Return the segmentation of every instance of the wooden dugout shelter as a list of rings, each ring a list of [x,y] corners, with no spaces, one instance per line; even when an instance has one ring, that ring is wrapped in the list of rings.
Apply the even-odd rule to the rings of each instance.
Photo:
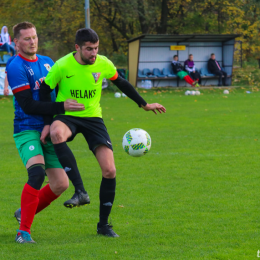
[[[128,40],[128,45],[129,49],[128,54],[129,82],[134,86],[140,87],[142,80],[148,79],[152,81],[154,86],[161,87],[166,86],[170,86],[174,87],[179,86],[185,86],[186,82],[177,80],[177,77],[154,77],[142,78],[138,76],[138,71],[142,73],[143,69],[149,69],[152,73],[154,68],[158,68],[161,72],[165,68],[171,69],[171,63],[174,55],[177,54],[179,57],[179,61],[183,64],[188,58],[189,54],[193,54],[196,69],[202,74],[202,85],[216,85],[218,80],[217,77],[206,75],[205,68],[207,71],[207,63],[211,53],[215,53],[216,59],[222,66],[229,76],[227,80],[228,85],[231,85],[234,51],[235,38],[241,36],[237,34],[195,34],[193,35],[142,35],[132,39]]]

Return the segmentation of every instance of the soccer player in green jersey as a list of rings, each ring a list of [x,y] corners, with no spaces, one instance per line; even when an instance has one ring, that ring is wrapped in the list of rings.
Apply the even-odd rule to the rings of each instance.
[[[88,195],[84,188],[76,162],[75,158],[66,143],[73,140],[78,133],[82,133],[96,158],[101,168],[102,174],[102,179],[100,189],[100,214],[99,222],[97,226],[97,233],[111,237],[119,237],[113,230],[112,226],[108,224],[108,218],[114,201],[116,184],[116,171],[113,154],[112,144],[103,121],[101,111],[100,102],[102,87],[102,81],[104,78],[109,79],[124,93],[146,111],[152,111],[156,114],[156,109],[159,113],[166,112],[166,109],[161,105],[157,103],[149,104],[143,99],[128,81],[118,76],[116,68],[110,60],[104,56],[98,55],[99,39],[95,31],[91,29],[81,29],[77,31],[75,44],[76,52],[71,53],[57,61],[48,74],[45,80],[41,85],[40,94],[42,100],[47,102],[49,93],[59,84],[59,91],[56,101],[61,102],[69,98],[75,99],[80,103],[84,104],[85,110],[72,113],[65,111],[65,114],[56,116],[51,125],[46,125],[42,133],[41,139],[44,143],[46,136],[50,133],[54,148],[60,162],[75,187],[75,193],[72,198],[64,203],[65,206],[70,207],[78,206],[90,203]]]

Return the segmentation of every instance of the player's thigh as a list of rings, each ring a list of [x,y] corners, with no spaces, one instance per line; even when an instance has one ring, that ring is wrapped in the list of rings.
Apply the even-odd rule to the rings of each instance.
[[[40,133],[37,131],[31,130],[27,130],[29,131],[24,131],[18,134],[14,134],[14,140],[20,156],[22,160],[22,161],[26,168],[29,168],[31,165],[41,163],[41,164],[45,164],[44,160],[44,156],[41,144],[40,137]]]
[[[95,149],[95,155],[100,166],[102,171],[102,176],[106,178],[111,178],[111,179],[115,178],[116,174],[115,162],[114,161],[113,151],[105,145],[102,144]]]
[[[42,145],[42,149],[45,162],[45,167],[46,171],[48,169],[54,168],[61,169],[63,170],[63,168],[60,163],[54,149],[54,147],[50,139],[47,139],[47,143],[45,144],[40,144]]]
[[[52,143],[63,142],[67,141],[68,138],[72,136],[72,130],[63,122],[59,120],[55,120],[51,125],[50,130],[50,132],[51,140],[54,142]]]

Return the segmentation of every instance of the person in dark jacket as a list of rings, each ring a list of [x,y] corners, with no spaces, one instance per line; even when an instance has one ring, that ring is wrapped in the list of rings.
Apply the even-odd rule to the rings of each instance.
[[[173,57],[172,66],[173,71],[180,79],[184,79],[186,82],[192,86],[199,87],[199,84],[190,77],[186,71],[184,71],[184,68],[178,60],[178,55],[174,55]]]
[[[194,79],[196,82],[197,80],[200,85],[201,83],[201,77],[199,72],[197,70],[196,72],[195,65],[193,60],[193,56],[194,55],[190,54],[188,59],[185,61],[184,66],[185,70],[188,72],[192,79]]]
[[[208,61],[208,68],[209,72],[218,76],[219,76],[219,81],[218,86],[222,86],[224,83],[224,86],[227,86],[226,81],[227,77],[227,73],[224,71],[222,69],[220,65],[216,59],[215,58],[215,54],[213,53],[212,52],[211,57]],[[222,80],[222,76],[224,76],[224,79],[222,83]]]

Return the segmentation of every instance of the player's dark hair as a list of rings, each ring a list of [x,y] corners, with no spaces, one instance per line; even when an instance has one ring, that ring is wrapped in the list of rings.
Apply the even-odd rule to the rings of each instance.
[[[14,26],[13,27],[14,38],[17,38],[17,40],[20,36],[20,31],[24,29],[28,29],[33,28],[36,30],[36,29],[35,25],[29,22],[26,21],[24,22],[19,23]]]
[[[173,58],[178,57],[178,55],[174,55]]]
[[[211,53],[211,56],[216,55],[213,53]]]
[[[189,58],[191,56],[193,56],[193,54],[189,54]]]
[[[81,28],[83,29],[79,29],[76,33],[76,36],[75,43],[81,47],[82,47],[85,42],[97,43],[99,40],[99,38],[96,32],[93,30],[89,28]]]

